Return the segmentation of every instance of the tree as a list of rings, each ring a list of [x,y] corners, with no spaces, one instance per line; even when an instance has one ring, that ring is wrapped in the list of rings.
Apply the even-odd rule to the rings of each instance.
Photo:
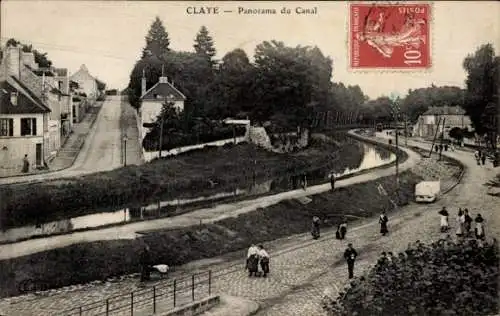
[[[392,259],[392,263],[382,257],[368,274],[352,282],[345,293],[339,293],[339,298],[336,300],[324,299],[324,306],[329,315],[392,315],[396,316],[417,315],[490,315],[498,313],[499,250],[497,240],[479,245],[475,239],[457,243],[446,240],[441,240],[428,246],[418,242]]]
[[[456,140],[457,143],[459,143],[463,140],[464,136],[464,133],[462,129],[458,127],[454,127],[448,132],[450,137]]]
[[[209,34],[208,29],[204,26],[202,26],[196,36],[195,41],[194,48],[196,53],[208,59],[212,65],[215,64],[214,58],[216,54],[216,50],[214,44],[213,38]]]
[[[499,77],[500,57],[495,55],[494,49],[491,44],[486,44],[478,48],[475,53],[467,56],[463,62],[463,67],[467,73],[466,86],[465,108],[466,112],[470,117],[473,125],[477,133],[481,135],[485,134],[489,144],[492,148],[496,148],[496,142],[498,123],[498,95],[500,87]]]
[[[99,91],[104,91],[106,88],[106,84],[103,82],[97,79],[96,78],[97,87]]]
[[[6,45],[7,47],[11,46],[16,48],[19,44],[21,47],[23,52],[32,52],[34,55],[35,62],[37,63],[40,68],[50,68],[52,65],[52,61],[48,59],[47,54],[48,53],[43,53],[33,48],[32,44],[26,45],[28,44],[23,44],[19,41],[16,40],[12,38],[11,38],[7,41]]]
[[[169,47],[170,43],[169,36],[162,22],[158,16],[157,16],[151,25],[147,35],[145,38],[146,44],[145,48],[143,49],[142,58],[153,55],[160,58],[171,49]]]

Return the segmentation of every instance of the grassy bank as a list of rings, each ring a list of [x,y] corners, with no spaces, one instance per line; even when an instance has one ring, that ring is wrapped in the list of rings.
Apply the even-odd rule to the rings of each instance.
[[[28,256],[0,261],[0,282],[1,296],[6,296],[19,294],[18,284],[29,278],[45,284],[52,288],[104,279],[115,276],[137,272],[140,252],[144,242],[149,244],[155,256],[154,260],[172,265],[180,265],[193,260],[212,257],[245,248],[252,242],[264,242],[291,235],[308,231],[311,217],[316,214],[325,220],[325,226],[335,226],[343,215],[366,217],[379,213],[383,209],[392,209],[390,198],[402,206],[412,199],[414,186],[421,178],[410,172],[403,172],[401,176],[401,186],[400,195],[396,196],[394,176],[387,177],[371,182],[360,184],[313,196],[311,203],[304,205],[294,200],[285,201],[269,207],[214,223],[174,230],[148,233],[142,240],[122,240],[85,243],[39,253]],[[381,184],[390,196],[380,195],[377,185]]]
[[[296,153],[284,154],[271,153],[249,144],[231,145],[203,149],[186,153],[175,157],[158,160],[139,166],[133,165],[107,172],[98,173],[86,176],[42,182],[43,183],[6,186],[0,187],[0,223],[3,228],[48,222],[72,216],[78,216],[116,209],[125,206],[130,207],[137,206],[163,199],[197,197],[230,190],[253,183],[254,179],[257,183],[278,176],[294,175],[323,167],[327,167],[339,172],[347,168],[359,165],[363,152],[359,144],[349,139],[342,139],[336,142],[313,140],[308,148]]]

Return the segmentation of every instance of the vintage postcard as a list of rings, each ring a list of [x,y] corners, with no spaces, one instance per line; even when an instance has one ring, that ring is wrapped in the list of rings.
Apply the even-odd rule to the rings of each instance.
[[[0,9],[0,315],[16,316],[83,315],[226,315],[317,316],[378,315],[498,315],[500,164],[499,144],[500,2],[488,1],[54,1],[3,0]]]

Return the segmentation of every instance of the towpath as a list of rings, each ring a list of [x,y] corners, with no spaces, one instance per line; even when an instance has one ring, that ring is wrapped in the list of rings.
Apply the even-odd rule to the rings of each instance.
[[[349,230],[346,241],[339,241],[334,239],[331,232],[325,232],[320,240],[312,241],[309,234],[302,234],[269,243],[271,255],[271,275],[266,279],[249,279],[242,267],[242,260],[231,262],[220,262],[196,265],[187,265],[199,269],[212,269],[214,273],[213,287],[216,292],[257,300],[262,305],[258,315],[324,315],[319,302],[324,288],[334,285],[341,289],[347,281],[346,267],[341,257],[347,243],[352,242],[360,254],[355,273],[359,275],[375,262],[381,251],[401,251],[411,242],[418,240],[428,242],[436,240],[443,236],[439,232],[439,221],[437,212],[444,204],[450,209],[453,215],[459,207],[468,207],[474,216],[480,211],[487,220],[486,231],[489,236],[494,235],[498,236],[500,225],[497,210],[498,198],[486,194],[487,189],[483,184],[495,175],[491,167],[478,167],[469,152],[457,151],[444,154],[460,161],[467,167],[461,183],[436,203],[429,205],[421,205],[411,204],[390,217],[389,228],[391,233],[386,237],[380,237],[377,218],[367,219],[354,224]],[[62,289],[44,297],[30,295],[0,300],[0,311],[9,315],[35,315],[51,315],[64,309],[99,300],[118,294],[125,294],[138,289],[137,280],[129,279],[115,283],[93,286],[76,287],[72,289]],[[428,149],[429,145],[410,142],[408,144]],[[186,267],[183,272],[192,272],[191,268]],[[392,174],[394,168],[390,168],[388,173]],[[404,167],[408,168],[411,160]]]

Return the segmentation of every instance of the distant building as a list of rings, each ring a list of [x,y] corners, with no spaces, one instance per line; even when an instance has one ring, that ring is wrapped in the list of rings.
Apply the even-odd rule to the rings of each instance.
[[[83,63],[80,68],[77,72],[70,76],[70,80],[74,81],[74,82],[78,83],[79,87],[86,95],[90,102],[95,101],[99,95],[96,79],[90,74],[86,66]]]
[[[50,155],[50,150],[46,145],[49,140],[48,123],[51,110],[17,78],[13,76],[6,76],[0,80],[0,157],[2,174],[13,174],[20,173],[23,164],[23,160],[26,154],[31,166],[32,167],[43,166],[46,160]]]
[[[173,82],[169,82],[168,77],[160,77],[158,82],[148,90],[146,90],[146,79],[143,73],[143,76],[141,86],[141,106],[139,110],[139,116],[141,120],[141,141],[145,137],[149,129],[150,128],[144,127],[144,124],[148,125],[157,121],[157,117],[160,115],[164,102],[174,102],[174,107],[180,111],[184,111],[184,104],[186,97],[174,86]]]
[[[445,106],[441,107],[431,107],[419,117],[413,129],[413,135],[418,137],[431,138],[435,136],[438,130],[438,137],[442,133],[445,138],[449,138],[448,131],[455,127],[464,128],[471,128],[471,121],[469,116],[465,115],[465,110],[458,106]]]

